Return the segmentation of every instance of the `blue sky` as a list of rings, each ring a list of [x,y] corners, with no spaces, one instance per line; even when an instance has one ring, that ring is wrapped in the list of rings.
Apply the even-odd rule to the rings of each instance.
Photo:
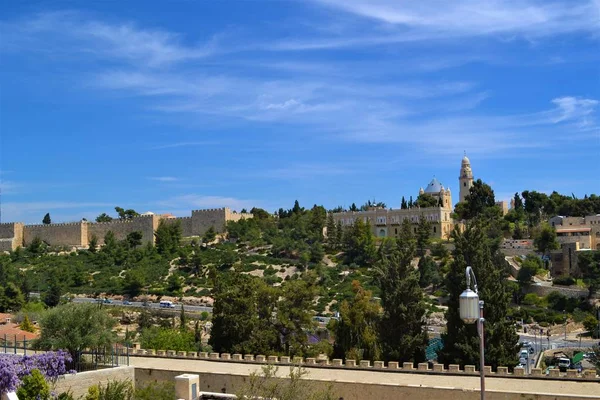
[[[187,215],[191,209],[226,206],[239,210],[256,206],[272,210],[291,207],[296,198],[303,205],[322,204],[329,208],[374,199],[399,208],[401,196],[414,196],[435,176],[452,190],[455,203],[458,199],[458,176],[463,150],[469,155],[475,175],[492,185],[499,199],[508,199],[515,191],[534,190],[581,195],[600,192],[600,104],[600,0],[534,1],[464,0],[460,1],[340,0],[266,1],[67,1],[5,2],[0,20],[0,143],[3,221],[39,222],[47,211],[55,221],[69,221],[113,211],[114,206]]]

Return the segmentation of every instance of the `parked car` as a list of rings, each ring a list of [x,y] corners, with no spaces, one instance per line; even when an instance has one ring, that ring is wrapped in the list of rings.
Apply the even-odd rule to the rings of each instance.
[[[130,305],[132,304],[129,300],[125,300],[121,303],[124,305]]]
[[[103,302],[103,303],[108,304],[112,304],[113,302],[113,300],[108,298],[105,298]]]

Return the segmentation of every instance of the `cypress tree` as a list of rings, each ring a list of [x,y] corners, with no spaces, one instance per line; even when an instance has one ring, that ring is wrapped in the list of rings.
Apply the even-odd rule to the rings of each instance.
[[[407,203],[404,197],[405,196],[402,196],[401,203],[401,209],[407,209],[408,207]]]
[[[46,213],[44,217],[43,218],[42,223],[45,224],[51,224],[51,218],[49,213]]]
[[[327,242],[329,249],[333,249],[337,248],[337,236],[336,225],[333,216],[334,215],[330,213],[327,217],[327,221],[326,225],[327,229]]]
[[[411,232],[411,223],[404,219],[396,247],[391,240],[386,240],[381,246],[379,254],[380,260],[376,266],[377,280],[381,293],[383,312],[379,331],[383,356],[385,360],[422,362],[425,358],[425,352],[428,340],[427,333],[423,330],[426,307],[423,297],[423,292],[419,285],[419,276],[417,271],[412,267],[411,262],[416,252],[416,241]]]
[[[452,235],[455,243],[454,258],[446,278],[446,285],[449,293],[448,308],[446,314],[447,332],[441,336],[445,347],[438,353],[438,359],[442,364],[479,365],[479,340],[476,324],[464,324],[459,315],[459,297],[466,287],[465,269],[468,265],[472,267],[477,279],[480,299],[484,301],[485,363],[495,369],[499,366],[513,367],[517,362],[518,336],[512,323],[506,317],[511,298],[511,294],[507,285],[508,269],[504,258],[497,247],[494,239],[488,239],[488,228],[482,220],[477,219],[468,224],[464,232],[455,230]]]

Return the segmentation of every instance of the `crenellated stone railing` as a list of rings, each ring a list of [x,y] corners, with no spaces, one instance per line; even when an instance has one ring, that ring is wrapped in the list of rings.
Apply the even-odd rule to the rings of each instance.
[[[447,368],[442,364],[436,364],[420,363],[404,362],[388,361],[390,362],[362,360],[358,363],[352,359],[345,360],[341,359],[307,358],[285,356],[219,353],[174,351],[170,350],[147,350],[139,348],[139,344],[134,344],[133,348],[128,349],[130,356],[136,356],[166,358],[180,358],[220,362],[286,365],[299,365],[312,368],[327,368],[361,370],[374,370],[382,372],[415,373],[420,374],[469,375],[478,376],[479,372],[474,365],[466,365],[461,369],[459,365],[451,364]],[[520,367],[514,368],[513,373],[509,372],[509,368],[501,366],[494,372],[490,366],[484,366],[485,376],[495,377],[512,378],[547,379],[600,381],[594,370],[584,370],[580,373],[574,369],[570,369],[563,373],[556,369],[551,369],[548,375],[544,374],[541,368],[532,368],[530,375],[525,375],[525,369]],[[127,349],[122,349],[122,353],[126,353]]]

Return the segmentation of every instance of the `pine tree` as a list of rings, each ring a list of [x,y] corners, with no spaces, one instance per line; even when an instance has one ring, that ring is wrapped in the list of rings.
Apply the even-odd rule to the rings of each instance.
[[[409,201],[407,205],[407,206],[409,209],[412,208],[414,203],[413,204],[413,200],[412,196],[410,196]]]
[[[336,234],[335,232],[336,239],[336,243],[337,245],[336,250],[339,250],[342,245],[344,236],[344,229],[341,222],[342,221],[338,221],[336,225]]]
[[[417,249],[417,255],[421,256],[425,255],[426,248],[429,244],[431,240],[430,241],[431,223],[422,215],[420,215],[418,224],[417,229],[416,237]]]
[[[468,265],[472,267],[477,279],[480,299],[484,301],[485,335],[485,363],[495,369],[499,366],[512,366],[517,363],[518,337],[512,324],[506,317],[511,298],[507,283],[508,270],[504,258],[492,240],[487,237],[487,227],[482,220],[477,219],[468,224],[464,232],[455,230],[452,235],[455,243],[454,260],[446,277],[446,286],[449,293],[448,308],[446,313],[447,325],[447,332],[441,336],[445,346],[438,354],[438,359],[442,364],[478,365],[479,355],[479,340],[476,324],[466,324],[460,319],[459,308],[459,297],[466,287],[465,269]]]
[[[51,218],[49,213],[48,214],[47,212],[43,218],[42,223],[48,225],[46,224],[51,224],[52,222],[51,223]]]
[[[97,251],[98,243],[98,239],[96,235],[92,235],[92,237],[91,237],[88,245],[88,249],[91,253],[95,253]]]
[[[425,350],[427,346],[427,333],[423,330],[426,308],[422,290],[419,286],[419,276],[417,271],[411,266],[411,262],[416,252],[416,242],[411,231],[411,223],[404,219],[397,243],[395,248],[390,240],[386,240],[380,249],[380,259],[376,266],[377,280],[381,293],[383,313],[379,331],[384,359],[402,362],[407,361],[420,362],[425,359]]]

